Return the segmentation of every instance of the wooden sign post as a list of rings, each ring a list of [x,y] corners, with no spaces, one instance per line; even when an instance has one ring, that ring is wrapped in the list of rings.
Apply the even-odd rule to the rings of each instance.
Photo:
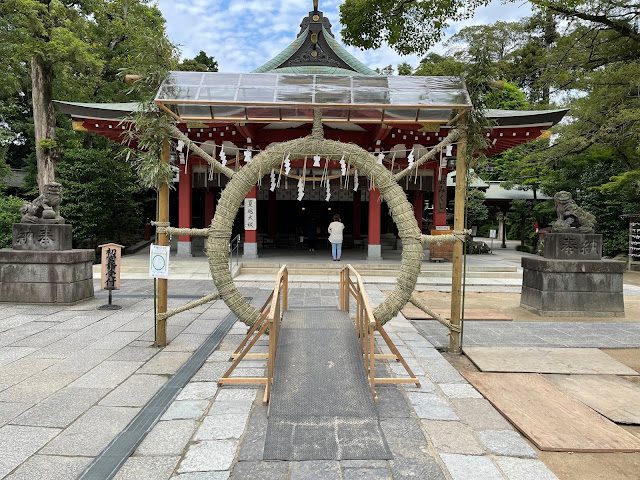
[[[120,275],[121,253],[123,246],[115,243],[111,243],[98,246],[102,249],[101,264],[101,289],[109,291],[108,304],[97,308],[103,310],[113,310],[120,309],[121,306],[112,304],[112,290],[120,290]]]

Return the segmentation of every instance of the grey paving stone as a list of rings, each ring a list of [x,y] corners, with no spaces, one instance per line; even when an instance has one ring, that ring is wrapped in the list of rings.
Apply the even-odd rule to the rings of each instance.
[[[342,480],[390,480],[393,478],[388,467],[383,468],[342,468]]]
[[[421,458],[425,455],[429,455],[428,450],[428,444],[417,419],[413,418],[395,418],[391,419],[381,419],[380,423],[384,434],[394,459],[409,458],[417,459]]]
[[[29,347],[13,347],[8,346],[0,348],[0,366],[2,366],[13,362],[34,352],[37,348]]]
[[[190,473],[180,474],[172,476],[171,479],[180,480],[228,480],[229,478],[230,472],[226,471],[210,471],[208,472],[204,472]]]
[[[416,479],[445,480],[446,478],[437,462],[431,457],[426,456],[418,459],[400,459],[390,461],[391,470],[394,480],[412,480]]]
[[[503,476],[488,457],[453,454],[442,453],[440,456],[449,472],[451,476],[452,480],[503,480]]]
[[[401,384],[400,387],[405,391],[418,391],[426,393],[434,393],[436,390],[435,384],[428,377],[422,376],[417,376],[420,382],[420,387],[418,387],[414,384]]]
[[[256,388],[239,388],[225,387],[221,388],[216,397],[216,402],[234,401],[241,402],[246,402],[253,403],[256,398]]]
[[[364,468],[379,469],[383,469],[388,468],[388,461],[384,460],[342,460],[339,465],[343,468]]]
[[[478,435],[483,444],[493,453],[497,455],[506,456],[521,457],[538,458],[532,447],[522,438],[518,432],[511,430],[488,430],[479,432]]]
[[[1,479],[39,450],[61,431],[57,429],[37,427],[7,425],[0,428],[0,477]]]
[[[472,428],[477,431],[482,430],[500,430],[513,429],[508,421],[485,399],[467,398],[454,398],[450,400],[461,420]]]
[[[114,478],[118,480],[160,480],[169,479],[180,459],[180,456],[156,456],[152,457],[129,457]]]
[[[206,441],[189,445],[185,455],[178,468],[179,473],[197,472],[221,470],[229,470],[235,456],[238,445],[238,440],[215,440],[213,441]]]
[[[97,456],[107,445],[130,421],[138,413],[139,409],[135,408],[95,406],[74,422],[44,448],[40,453],[45,454],[72,456]]]
[[[154,356],[159,353],[158,349],[152,348],[146,348],[130,346],[126,346],[115,353],[109,357],[109,360],[114,361],[123,361],[146,362]]]
[[[439,358],[423,359],[421,362],[426,374],[436,383],[467,383],[466,381],[449,362],[442,357]]]
[[[186,400],[184,401],[174,401],[163,415],[160,420],[194,419],[199,419],[203,415],[205,410],[209,407],[209,401],[205,400]]]
[[[245,430],[249,414],[234,414],[212,415],[206,416],[194,438],[196,440],[234,439],[240,439]]]
[[[35,405],[59,390],[67,386],[77,378],[79,374],[64,374],[50,375],[46,370],[38,374],[32,376],[27,379],[0,392],[0,402],[30,403],[31,405]]]
[[[48,374],[74,373],[85,374],[102,362],[114,354],[114,350],[104,350],[84,349],[79,351],[74,351],[73,353],[66,355],[64,359],[58,361],[47,370]]]
[[[437,452],[456,453],[474,455],[480,455],[484,453],[484,448],[479,444],[472,431],[468,426],[460,422],[454,421],[422,420],[421,422],[434,447]]]
[[[216,382],[190,382],[185,386],[176,399],[177,400],[206,400],[213,399],[218,390],[218,386]]]
[[[53,359],[45,359],[26,357],[11,363],[0,368],[0,383],[5,384],[12,385],[19,382],[48,368],[52,365],[56,363],[57,360]]]
[[[267,424],[267,406],[258,405],[254,407],[249,418],[248,424],[246,428],[246,433],[243,439],[238,458],[239,461],[251,461],[262,460],[266,436]],[[260,389],[259,394],[263,394],[264,389]]]
[[[173,420],[158,422],[136,450],[134,455],[147,456],[161,455],[162,456],[181,455],[196,429],[196,421],[192,420]]]
[[[86,411],[105,395],[110,391],[107,389],[82,389],[67,387],[57,392],[25,412],[13,421],[14,424],[36,426],[65,428]]]
[[[192,379],[192,381],[197,382],[201,381],[210,382],[217,382],[222,375],[228,370],[232,363],[226,362],[206,362],[195,375]]]
[[[458,417],[453,409],[449,405],[446,400],[434,394],[419,392],[405,392],[414,409],[417,416],[422,419],[445,420],[458,420]]]
[[[548,469],[544,463],[539,460],[503,457],[496,460],[499,467],[506,475],[509,480],[558,480],[558,478],[553,472]]]
[[[0,427],[11,421],[18,416],[23,412],[28,409],[33,405],[29,403],[2,402],[0,403]]]
[[[6,477],[6,480],[53,480],[72,479],[77,477],[91,461],[91,458],[83,457],[68,457],[41,455],[35,455],[31,457],[12,474]]]
[[[411,414],[411,410],[403,394],[394,386],[379,386],[376,388],[378,395],[378,402],[376,405],[376,409],[380,418],[409,417]]]
[[[483,398],[483,396],[472,386],[468,384],[448,384],[441,383],[439,386],[445,395],[450,398]]]
[[[291,463],[289,475],[289,480],[340,480],[340,464],[336,461],[299,461]]]
[[[236,480],[263,480],[267,479],[272,480],[287,480],[288,478],[289,462],[273,462],[251,461],[239,461],[234,467],[231,475],[231,479]]]
[[[99,403],[100,405],[111,406],[121,406],[140,407],[144,406],[167,381],[167,377],[156,375],[144,375],[134,374],[117,387]]]
[[[145,365],[141,367],[138,373],[161,375],[172,375],[191,357],[191,353],[187,352],[172,352],[162,351],[156,355],[149,361]]]
[[[238,400],[218,401],[216,400],[211,407],[208,415],[236,414],[248,414],[251,410],[252,403],[245,400]]]
[[[100,364],[73,382],[72,387],[77,388],[108,388],[113,389],[136,371],[143,364],[139,362],[110,361],[105,361]]]
[[[189,334],[181,333],[168,344],[164,349],[165,352],[169,352],[173,351],[180,352],[193,352],[203,344],[207,339],[209,335],[199,334]]]

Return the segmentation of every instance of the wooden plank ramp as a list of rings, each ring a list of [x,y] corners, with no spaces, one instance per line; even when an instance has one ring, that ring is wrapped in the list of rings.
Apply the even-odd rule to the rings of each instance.
[[[542,451],[593,452],[640,452],[640,439],[610,421],[582,403],[572,398],[539,374],[499,373],[462,372],[465,378],[527,437]]]
[[[636,376],[640,374],[597,348],[564,348],[530,347],[464,347],[463,352],[482,372],[538,373],[559,374],[599,374]]]
[[[631,424],[640,424],[640,387],[620,377],[612,375],[548,375],[544,377],[562,390],[616,423]]]
[[[464,311],[464,319],[471,321],[512,321],[513,318],[495,309],[466,308]],[[432,320],[433,317],[412,305],[407,305],[400,311],[407,319],[420,320]],[[448,308],[433,308],[432,310],[439,315],[449,319],[451,318],[450,309]]]

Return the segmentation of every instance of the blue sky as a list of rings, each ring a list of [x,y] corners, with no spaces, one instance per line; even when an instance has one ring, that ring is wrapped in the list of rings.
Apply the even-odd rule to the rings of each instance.
[[[202,50],[215,57],[219,64],[220,72],[249,72],[269,60],[293,41],[299,30],[299,24],[312,8],[313,0],[159,0],[159,6],[167,21],[168,35],[173,42],[179,44],[184,58],[191,58]],[[489,6],[479,9],[473,19],[452,25],[447,33],[452,34],[467,25],[492,23],[497,20],[514,21],[530,14],[530,8],[527,2],[501,4],[500,0],[494,0]],[[346,47],[351,53],[371,68],[393,65],[406,61],[415,66],[421,58],[413,55],[402,57],[388,47],[367,51]],[[337,39],[341,41],[338,7],[344,0],[320,0],[319,7],[333,24],[332,30]],[[438,45],[433,50],[440,53],[445,50]]]

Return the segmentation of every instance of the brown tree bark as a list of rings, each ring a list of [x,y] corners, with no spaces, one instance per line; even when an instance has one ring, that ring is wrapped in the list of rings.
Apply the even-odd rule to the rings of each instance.
[[[53,64],[36,53],[31,60],[32,96],[36,147],[37,167],[37,180],[40,193],[44,192],[44,185],[54,181],[56,169],[59,157],[59,149],[56,143],[45,142],[43,146],[43,140],[48,140],[56,142],[56,123],[53,103],[52,84],[54,75]]]

